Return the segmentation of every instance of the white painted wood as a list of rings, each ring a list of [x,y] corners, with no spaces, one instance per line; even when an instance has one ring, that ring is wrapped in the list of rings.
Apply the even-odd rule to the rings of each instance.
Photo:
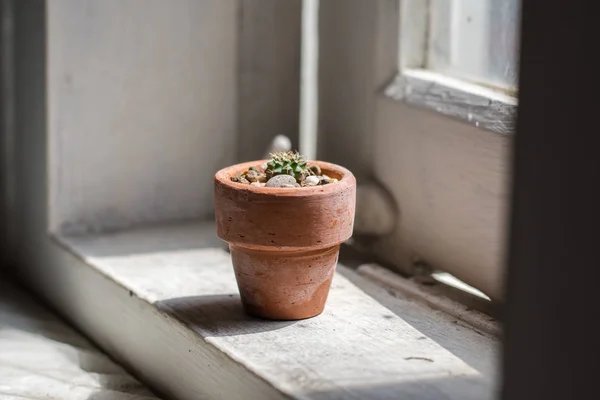
[[[44,398],[78,400],[104,399],[111,400],[145,400],[158,399],[149,390],[115,363],[80,334],[13,284],[0,278],[0,400],[21,399],[40,399]]]
[[[517,102],[516,98],[498,91],[426,70],[412,70],[408,69],[402,71],[385,90],[385,95],[395,100],[402,100],[408,104],[425,108],[432,111],[464,121],[479,128],[505,135],[513,134],[515,129],[515,122],[517,107]]]
[[[385,235],[392,233],[397,222],[398,214],[398,209],[391,195],[380,185],[374,182],[368,182],[357,185],[356,196],[356,211],[353,234],[358,235],[368,235],[374,237]]]
[[[65,317],[89,337],[104,351],[109,354],[141,380],[166,398],[187,400],[198,399],[278,399],[285,398],[264,381],[248,371],[228,355],[206,345],[205,339],[194,334],[182,322],[163,312],[147,301],[139,298],[134,291],[120,284],[97,269],[91,267],[78,256],[73,254],[54,241],[49,241],[46,246],[31,254],[30,263],[18,271],[38,293],[46,298]],[[157,280],[164,283],[172,282],[174,265],[159,268],[165,274]],[[139,269],[134,275],[145,276]],[[184,244],[181,240],[175,246]]]
[[[159,0],[54,0],[47,3],[47,74],[50,223],[50,230],[70,232],[113,229],[139,223],[211,216],[212,212],[212,178],[215,171],[234,162],[237,150],[238,64],[239,0],[179,0],[175,2]]]
[[[357,272],[362,275],[374,280],[384,287],[389,288],[409,298],[414,298],[418,300],[426,302],[431,307],[442,311],[460,320],[481,331],[499,338],[501,331],[501,326],[495,319],[489,316],[472,309],[465,305],[452,300],[429,292],[422,287],[413,282],[401,277],[389,270],[375,264],[363,264],[358,267]]]
[[[503,85],[479,84],[474,82],[473,76],[482,77],[488,73],[490,58],[488,49],[490,45],[489,30],[489,4],[485,1],[456,2],[448,0],[439,1],[401,0],[399,54],[398,73],[393,81],[386,86],[384,93],[391,98],[428,109],[438,113],[456,118],[486,130],[502,134],[514,134],[517,103],[513,89],[505,89]],[[462,20],[467,13],[470,23]],[[382,20],[377,23],[386,23]]]
[[[399,36],[401,39],[396,42],[400,45],[398,50],[399,58],[397,64],[398,68],[425,68],[427,61],[428,37],[430,13],[430,0],[399,0],[400,4],[399,29]]]
[[[212,398],[274,398],[285,395],[295,398],[413,398],[486,399],[494,396],[496,344],[494,340],[454,323],[450,319],[416,303],[387,295],[382,288],[378,292],[385,300],[366,295],[365,281],[341,265],[338,269],[325,313],[314,319],[292,322],[263,321],[248,317],[242,312],[228,253],[214,235],[214,224],[188,224],[134,230],[120,233],[60,239],[84,261],[72,266],[94,273],[79,281],[79,288],[63,285],[55,290],[77,291],[77,305],[62,306],[65,311],[76,310],[74,319],[85,326],[87,321],[96,326],[93,330],[85,329],[90,335],[163,391],[185,399],[192,399],[194,393]],[[104,304],[99,310],[100,297]]]
[[[497,301],[503,298],[503,259],[509,194],[507,184],[511,137],[483,132],[478,128],[388,99],[381,99],[378,104],[378,129],[374,138],[376,152],[379,156],[374,163],[374,173],[388,188],[398,203],[400,218],[393,234],[382,238],[371,247],[374,252],[410,272],[415,259],[423,261],[436,270],[445,270]],[[398,160],[393,169],[389,167],[388,159]]]
[[[496,300],[503,298],[503,258],[507,201],[506,181],[509,177],[510,135],[500,135],[477,127],[466,118],[449,117],[438,112],[391,99],[382,94],[398,72],[398,50],[403,51],[398,41],[398,2],[385,0],[363,1],[344,1],[330,0],[321,4],[321,43],[324,47],[320,70],[320,130],[321,158],[338,162],[353,171],[360,171],[358,183],[374,178],[391,193],[398,207],[399,217],[393,233],[367,243],[373,253],[405,273],[412,273],[415,258],[428,263],[435,269],[447,271]],[[469,109],[478,109],[491,102],[487,98],[471,103],[470,96],[456,96],[440,86],[430,95],[424,86],[420,96],[441,109],[447,100],[454,108],[459,102],[450,102],[457,98]],[[504,118],[497,123],[486,109],[483,121],[505,133],[510,122],[505,113],[497,113]]]
[[[319,4],[320,0],[303,0],[302,15],[301,80],[300,123],[300,152],[310,160],[316,159],[317,153],[317,129],[318,107],[318,71],[319,49],[318,41],[319,33],[318,29],[319,13]]]
[[[394,77],[398,70],[398,0],[378,0],[374,1],[354,0],[327,0],[320,3],[319,44],[319,135],[318,158],[348,167],[359,180],[372,178],[371,167],[374,158],[372,136],[375,129],[375,94]]]

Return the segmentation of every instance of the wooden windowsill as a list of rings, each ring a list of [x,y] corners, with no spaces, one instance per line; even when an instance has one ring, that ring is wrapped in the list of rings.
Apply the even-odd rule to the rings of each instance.
[[[399,73],[385,89],[384,93],[387,98],[404,102],[410,105],[427,109],[462,121],[488,131],[503,135],[513,135],[515,130],[515,117],[517,109],[517,98],[513,95],[472,83],[467,82],[430,71],[421,69],[407,69]]]
[[[79,310],[87,310],[83,330],[106,350],[159,392],[174,398],[267,399],[287,398],[318,399],[379,399],[400,398],[423,399],[490,399],[495,397],[496,367],[499,351],[496,339],[420,302],[395,294],[339,264],[325,312],[316,318],[289,322],[265,321],[248,317],[242,310],[228,252],[222,242],[216,238],[213,223],[183,223],[183,224],[133,229],[124,232],[56,238],[78,267],[93,272],[74,282],[85,295],[77,306]],[[70,318],[77,323],[78,317]]]

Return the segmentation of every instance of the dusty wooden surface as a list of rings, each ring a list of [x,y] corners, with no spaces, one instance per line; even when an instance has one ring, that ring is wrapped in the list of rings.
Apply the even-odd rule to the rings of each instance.
[[[214,236],[214,224],[185,224],[167,227],[147,228],[120,233],[63,239],[70,248],[84,258],[87,263],[130,291],[129,301],[124,301],[120,306],[139,314],[140,302],[158,311],[146,316],[139,339],[155,346],[150,351],[161,357],[152,361],[163,363],[161,386],[166,391],[183,393],[180,387],[170,387],[192,368],[200,372],[184,382],[186,393],[201,394],[207,398],[267,398],[286,397],[309,399],[390,399],[400,398],[423,399],[492,399],[495,394],[495,367],[497,360],[497,343],[491,338],[462,325],[446,315],[413,301],[392,296],[379,286],[365,280],[346,267],[339,265],[325,312],[317,318],[292,322],[274,322],[250,318],[242,311],[228,253]],[[157,366],[137,362],[124,347],[121,356],[129,359],[143,375],[152,378]],[[176,354],[158,349],[188,346],[188,350]]]
[[[19,399],[112,400],[145,399],[157,399],[150,391],[72,328],[13,284],[0,278],[0,400]]]
[[[363,264],[356,270],[360,275],[375,281],[380,285],[404,297],[416,299],[465,323],[480,331],[497,338],[501,338],[501,324],[493,317],[476,310],[479,307],[492,309],[492,305],[474,303],[473,299],[468,298],[470,301],[462,303],[458,301],[443,295],[438,286],[434,286],[429,288],[425,285],[421,285],[402,277],[390,270],[374,264]],[[432,293],[435,289],[436,293]],[[467,296],[464,296],[466,301]]]

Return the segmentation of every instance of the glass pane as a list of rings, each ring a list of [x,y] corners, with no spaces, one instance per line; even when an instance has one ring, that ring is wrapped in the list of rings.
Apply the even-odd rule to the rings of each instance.
[[[518,57],[520,6],[520,0],[432,0],[430,14],[430,30],[427,56],[425,64],[428,69],[477,83],[516,89],[518,74]]]

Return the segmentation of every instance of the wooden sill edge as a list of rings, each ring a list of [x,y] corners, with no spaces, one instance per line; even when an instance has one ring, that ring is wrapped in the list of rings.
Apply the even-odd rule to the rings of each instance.
[[[485,314],[447,297],[425,289],[418,284],[397,274],[390,270],[376,264],[362,264],[357,269],[358,274],[376,282],[380,286],[392,291],[395,294],[399,294],[423,302],[432,308],[443,312],[456,318],[469,325],[474,329],[492,336],[499,339],[502,333],[501,324],[493,317]]]
[[[207,388],[207,392],[218,393],[222,391],[230,393],[235,392],[245,398],[313,398],[309,396],[299,396],[291,391],[255,372],[249,367],[245,366],[243,360],[224,353],[207,337],[190,337],[190,327],[177,318],[173,314],[169,315],[157,308],[152,297],[131,287],[131,278],[120,277],[118,273],[110,274],[96,266],[72,245],[69,239],[59,238],[60,246],[79,261],[75,267],[80,269],[85,268],[85,273],[103,277],[97,286],[117,284],[118,288],[108,290],[104,288],[96,288],[95,300],[100,299],[99,294],[106,295],[115,291],[130,294],[114,303],[114,299],[107,298],[105,307],[114,307],[133,296],[133,301],[142,305],[125,307],[144,308],[143,315],[136,315],[135,327],[130,326],[120,333],[132,331],[143,332],[145,324],[157,324],[159,330],[169,329],[170,334],[186,339],[178,343],[177,338],[163,358],[171,363],[179,361],[180,376],[173,383],[173,376],[161,367],[146,365],[156,360],[156,355],[140,355],[148,350],[149,342],[132,345],[132,349],[123,350],[123,342],[131,342],[131,338],[123,337],[117,338],[120,329],[98,324],[94,316],[86,316],[87,320],[81,322],[81,314],[69,317],[78,325],[83,324],[82,330],[148,383],[170,397],[186,399],[194,398],[198,393],[193,385],[185,386],[196,376],[203,374],[214,375],[215,371],[207,371],[187,356],[188,351],[202,353],[197,356],[209,360],[208,366],[217,364],[226,372],[224,381],[217,379],[213,388]],[[391,294],[395,297],[413,297],[411,293],[422,300],[428,298],[416,296],[420,293],[403,291],[401,285],[386,283],[382,285],[378,282],[377,276],[385,276],[374,272],[378,268],[371,266],[362,266],[357,272],[376,284],[401,295]],[[248,371],[237,384],[228,387],[227,380],[241,377],[242,371]],[[88,313],[92,310],[89,305],[77,305],[71,306]],[[244,388],[254,388],[255,392],[250,397],[242,395]],[[439,302],[425,301],[431,308],[440,309]],[[349,273],[359,276],[349,269],[339,266],[343,275]],[[148,316],[156,314],[163,315],[157,320]],[[395,275],[391,280],[404,279]],[[132,312],[125,309],[125,315]],[[175,349],[178,353],[169,353]],[[85,292],[85,287],[78,290]],[[119,318],[116,312],[114,317]],[[483,331],[488,332],[483,326]]]

